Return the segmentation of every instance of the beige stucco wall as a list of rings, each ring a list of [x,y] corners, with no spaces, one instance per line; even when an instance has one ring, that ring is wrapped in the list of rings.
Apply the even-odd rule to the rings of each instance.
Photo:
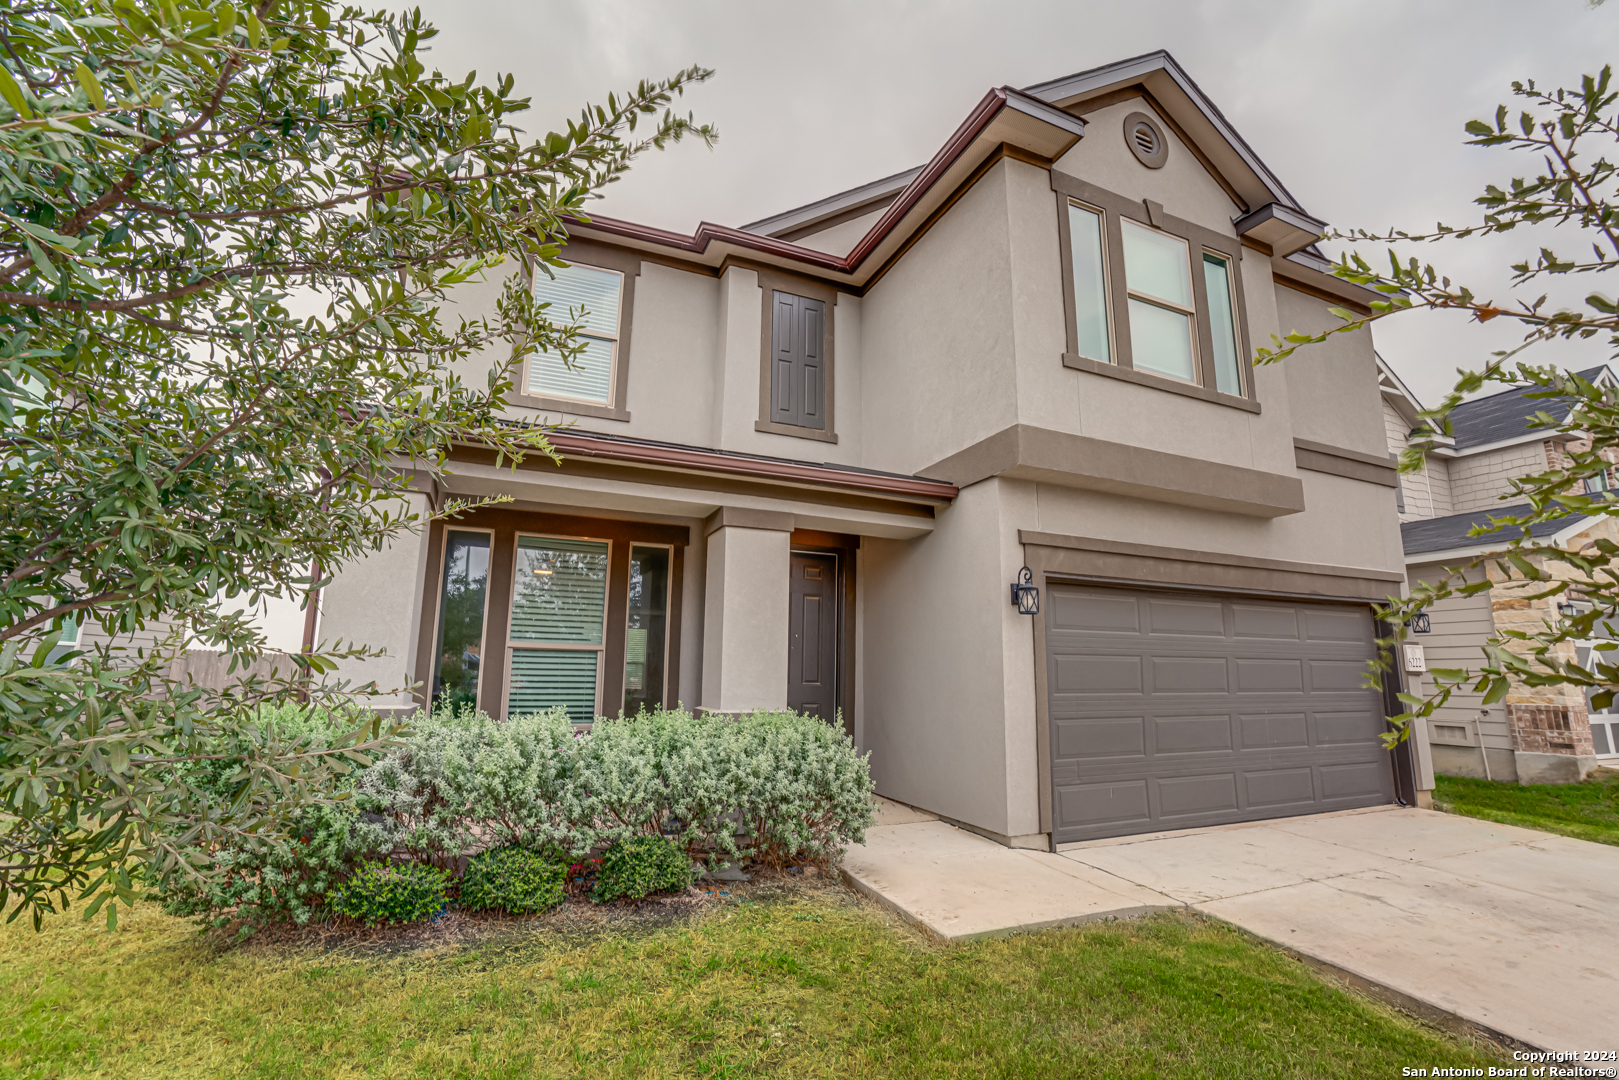
[[[1381,454],[1388,452],[1375,357],[1368,327],[1353,332],[1335,334],[1320,343],[1303,347],[1279,364],[1288,381],[1294,436],[1357,451]],[[1331,304],[1282,286],[1274,290],[1282,336],[1295,332],[1315,334],[1344,325],[1330,310]]]
[[[359,685],[374,681],[383,693],[365,699],[374,706],[410,706],[417,636],[427,555],[426,529],[403,532],[386,546],[344,566],[322,592],[318,637],[322,647],[362,646],[383,652],[384,656],[339,661],[335,678]],[[428,512],[426,496],[416,495],[390,509],[397,514],[406,507],[422,516]]]
[[[1022,559],[1015,542],[1017,503],[1029,501],[1026,492],[1003,497],[1003,484],[992,479],[965,489],[928,537],[913,542],[866,540],[859,556],[862,629],[860,720],[861,747],[871,752],[874,779],[881,794],[1008,837],[1033,833],[1039,828],[1038,779],[1035,770],[1032,622],[1010,606],[1007,587]]]
[[[1014,310],[1007,230],[1007,162],[993,166],[865,296],[862,303],[863,391],[874,419],[865,435],[864,466],[911,474],[1016,422],[1018,398],[1014,366]],[[1049,361],[1060,366],[1060,352]]]
[[[1240,210],[1168,125],[1159,122],[1168,143],[1168,156],[1162,168],[1149,169],[1142,166],[1125,143],[1123,126],[1125,117],[1136,111],[1154,113],[1143,99],[1132,99],[1084,114],[1087,128],[1085,137],[1055,163],[1054,168],[1111,191],[1162,203],[1167,213],[1234,236],[1231,220]]]
[[[886,210],[886,206],[812,234],[801,236],[791,241],[799,246],[844,257],[881,217]]]
[[[1501,508],[1513,500],[1504,503],[1501,497],[1511,492],[1510,480],[1547,469],[1544,443],[1536,440],[1484,453],[1472,454],[1456,458],[1449,462],[1450,483],[1454,512],[1460,514],[1480,510]]]

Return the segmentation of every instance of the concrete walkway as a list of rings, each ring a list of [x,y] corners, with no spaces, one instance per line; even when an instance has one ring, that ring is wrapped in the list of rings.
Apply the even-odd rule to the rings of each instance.
[[[960,940],[1184,907],[1195,909],[1418,1003],[1544,1050],[1619,1050],[1619,849],[1430,811],[1391,807],[1071,845],[1056,853],[1012,850],[897,804],[887,804],[864,844],[850,849],[842,866],[851,883],[942,940]]]

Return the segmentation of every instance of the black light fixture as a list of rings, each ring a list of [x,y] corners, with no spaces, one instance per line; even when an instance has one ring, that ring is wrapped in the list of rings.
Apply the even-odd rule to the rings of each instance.
[[[1033,584],[1032,571],[1025,565],[1019,572],[1017,582],[1011,585],[1011,602],[1022,615],[1035,615],[1039,613],[1040,607],[1039,589]]]
[[[1431,621],[1429,615],[1425,612],[1419,611],[1408,620],[1407,624],[1412,633],[1426,634],[1431,632]]]

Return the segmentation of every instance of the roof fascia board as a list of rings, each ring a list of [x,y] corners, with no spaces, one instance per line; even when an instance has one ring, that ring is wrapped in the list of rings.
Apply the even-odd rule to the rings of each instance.
[[[702,265],[720,267],[728,257],[749,258],[800,272],[808,271],[858,289],[906,241],[905,229],[919,227],[962,179],[1004,143],[1020,147],[1047,161],[1056,158],[1084,136],[1085,121],[1011,88],[992,89],[934,157],[897,196],[878,221],[846,256],[837,256],[740,229],[703,222],[691,236],[603,216],[570,221],[570,230],[585,236],[631,243],[644,249],[671,249]]]
[[[1507,549],[1499,544],[1412,553],[1405,556],[1404,561],[1406,566],[1421,565],[1458,559],[1473,559],[1495,555],[1504,555]],[[1535,538],[1538,542],[1562,545],[1600,519],[1593,517],[1580,517],[1575,523],[1556,533],[1546,537]]]
[[[1304,249],[1283,257],[1273,256],[1271,262],[1273,270],[1279,276],[1293,280],[1314,289],[1364,307],[1374,302],[1387,302],[1386,295],[1372,288],[1347,281],[1334,275],[1331,271],[1333,264],[1325,259],[1312,256]]]
[[[1503,440],[1463,448],[1447,447],[1439,447],[1432,451],[1436,455],[1448,458],[1457,459],[1495,451],[1529,443],[1550,441],[1571,442],[1586,436],[1582,432],[1562,432],[1555,429],[1539,428],[1527,431],[1522,435]]]
[[[788,211],[741,226],[741,231],[772,237],[818,223],[822,220],[896,195],[912,182],[925,166],[917,166],[910,169]]]
[[[1177,121],[1193,135],[1210,134],[1218,136],[1253,177],[1268,198],[1253,190],[1246,211],[1273,201],[1303,212],[1299,203],[1245,141],[1209,98],[1167,51],[1159,51],[1024,88],[1026,92],[1045,101],[1064,106],[1136,82],[1145,83],[1166,106],[1171,107],[1177,96],[1191,107],[1201,125],[1188,124],[1192,116],[1177,116]],[[1201,133],[1194,129],[1202,125],[1208,131]],[[1203,145],[1206,154],[1215,148]]]

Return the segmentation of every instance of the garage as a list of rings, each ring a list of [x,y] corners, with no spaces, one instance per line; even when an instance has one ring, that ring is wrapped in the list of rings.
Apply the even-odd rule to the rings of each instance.
[[[1387,729],[1380,692],[1363,686],[1366,663],[1375,653],[1373,620],[1368,606],[1058,583],[1049,579],[1044,615],[1054,842],[1058,844],[1121,835],[1189,828],[1384,804],[1395,798],[1390,757],[1378,738]]]

